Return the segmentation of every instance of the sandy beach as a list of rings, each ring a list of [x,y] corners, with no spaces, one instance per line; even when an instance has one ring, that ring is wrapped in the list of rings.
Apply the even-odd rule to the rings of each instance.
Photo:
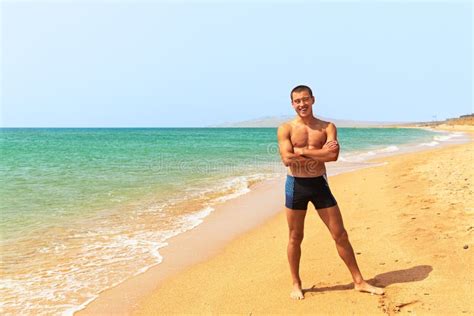
[[[301,267],[305,300],[296,302],[289,298],[290,278],[286,257],[287,229],[284,211],[281,180],[260,186],[234,204],[235,208],[257,210],[259,215],[252,218],[251,211],[236,217],[230,209],[227,213],[214,212],[202,225],[171,242],[163,263],[141,275],[104,293],[95,301],[77,314],[121,314],[152,315],[176,313],[223,314],[229,313],[248,314],[388,314],[474,314],[474,305],[470,299],[474,283],[472,275],[473,257],[474,206],[473,179],[474,145],[472,141],[467,144],[450,146],[421,152],[405,154],[381,159],[386,164],[329,178],[332,190],[338,201],[363,275],[370,283],[386,288],[385,296],[375,296],[354,291],[349,273],[339,257],[329,233],[311,206],[308,211]],[[242,234],[249,222],[256,223],[257,227]]]
[[[350,276],[337,254],[330,236],[314,211],[308,214],[301,269],[306,300],[294,303],[288,296],[290,281],[285,253],[287,230],[283,212],[264,225],[232,242],[221,253],[210,260],[191,268],[165,283],[141,304],[138,315],[165,313],[248,313],[378,314],[402,312],[422,314],[472,314],[474,310],[470,298],[473,288],[472,268],[473,214],[473,155],[474,145],[470,144],[385,159],[388,165],[337,176],[331,179],[331,184],[339,202],[361,268],[366,278],[386,289],[386,295],[379,297],[353,291]]]

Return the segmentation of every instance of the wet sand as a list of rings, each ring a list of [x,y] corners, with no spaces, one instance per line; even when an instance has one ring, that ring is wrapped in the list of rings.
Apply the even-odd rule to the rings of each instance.
[[[138,303],[145,297],[152,295],[153,291],[165,281],[173,277],[184,269],[217,255],[228,243],[243,233],[257,227],[280,212],[285,199],[279,190],[284,184],[284,178],[256,183],[249,193],[216,206],[214,211],[199,225],[193,229],[168,240],[169,245],[159,250],[164,259],[161,263],[151,268],[144,273],[131,278],[120,284],[99,294],[98,298],[73,315],[129,315],[139,307]]]

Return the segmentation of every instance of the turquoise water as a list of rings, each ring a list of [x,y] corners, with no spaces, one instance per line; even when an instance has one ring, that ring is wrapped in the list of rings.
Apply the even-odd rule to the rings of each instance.
[[[162,261],[159,251],[170,237],[195,227],[212,211],[214,205],[247,192],[252,183],[283,175],[286,171],[279,159],[275,128],[157,128],[153,129],[1,129],[0,138],[1,153],[0,172],[2,183],[0,190],[0,223],[2,254],[1,266],[3,273],[0,291],[1,302],[0,311],[16,314],[55,314],[73,310],[103,290]],[[442,140],[440,134],[418,129],[382,129],[340,128],[338,132],[341,145],[341,160],[360,161],[379,152],[395,152],[406,146],[434,146]]]
[[[3,183],[0,190],[2,218],[0,224],[3,240],[22,234],[22,229],[28,230],[54,221],[69,220],[71,216],[85,216],[84,210],[91,214],[102,209],[115,206],[153,193],[165,197],[174,195],[184,187],[203,185],[211,181],[230,176],[258,173],[268,173],[278,168],[279,162],[275,140],[276,129],[269,128],[259,129],[189,129],[3,129],[1,133],[2,158],[0,168]],[[430,141],[433,133],[423,130],[401,129],[375,129],[341,128],[338,133],[343,153],[419,141]]]
[[[342,153],[346,152],[363,151],[373,149],[382,148],[385,146],[418,143],[425,143],[431,141],[435,133],[426,130],[418,129],[381,128],[338,128],[338,138],[342,149]]]
[[[164,197],[171,196],[185,187],[199,186],[215,179],[257,171],[254,167],[256,161],[266,163],[277,160],[278,156],[268,152],[267,146],[274,141],[274,130],[266,130],[173,129],[3,129],[1,135],[2,157],[0,167],[3,183],[0,192],[3,202],[1,206],[2,218],[0,229],[7,240],[20,232],[17,228],[30,229],[44,222],[49,223],[71,216],[84,216],[84,209],[89,213],[142,197],[152,192]]]

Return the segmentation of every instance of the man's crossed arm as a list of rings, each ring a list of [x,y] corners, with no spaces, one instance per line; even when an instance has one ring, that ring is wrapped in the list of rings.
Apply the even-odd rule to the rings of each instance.
[[[339,145],[337,140],[332,140],[325,143],[321,149],[315,149],[299,148],[295,149],[295,154],[299,154],[301,156],[306,157],[323,162],[335,161],[338,159],[339,151]]]
[[[326,142],[321,149],[293,148],[290,139],[290,134],[289,127],[285,126],[280,126],[278,130],[278,139],[280,151],[283,163],[287,166],[293,163],[300,163],[306,160],[315,160],[323,162],[335,161],[338,159],[339,151],[339,144],[337,140],[337,129],[333,123],[329,123],[328,127],[326,128],[327,138]]]
[[[321,161],[322,162],[336,161],[338,158],[340,148],[337,139],[337,129],[333,123],[329,123],[326,129],[327,138],[325,143],[321,149],[314,149],[300,148],[296,151],[302,156]]]

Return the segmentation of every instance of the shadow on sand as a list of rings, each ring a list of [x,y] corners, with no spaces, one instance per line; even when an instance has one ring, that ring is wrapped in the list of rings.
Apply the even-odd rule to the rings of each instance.
[[[427,278],[429,274],[433,269],[432,266],[426,265],[419,265],[411,268],[400,270],[392,271],[376,275],[374,278],[367,280],[367,282],[373,285],[380,287],[386,287],[392,284],[412,282],[421,281]],[[323,292],[334,291],[349,290],[354,288],[352,281],[351,283],[331,286],[316,287],[316,285],[314,285],[310,288],[302,290],[304,292]]]

